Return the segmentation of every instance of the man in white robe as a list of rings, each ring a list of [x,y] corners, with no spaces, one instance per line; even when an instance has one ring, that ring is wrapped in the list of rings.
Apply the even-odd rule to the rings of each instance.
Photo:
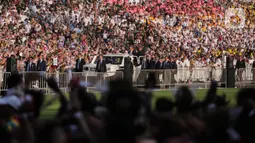
[[[220,58],[217,58],[216,61],[213,66],[213,72],[212,79],[217,80],[215,81],[220,81],[222,76],[222,63]]]

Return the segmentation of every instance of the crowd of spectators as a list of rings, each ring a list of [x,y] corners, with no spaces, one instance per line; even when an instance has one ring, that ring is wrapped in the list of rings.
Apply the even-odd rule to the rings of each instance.
[[[6,143],[15,142],[20,143],[24,142],[29,143],[79,143],[83,142],[92,143],[195,143],[254,143],[255,115],[255,101],[254,97],[255,93],[255,89],[251,88],[241,89],[236,96],[236,103],[227,99],[225,95],[217,95],[217,83],[213,81],[210,88],[205,96],[204,100],[198,101],[187,87],[180,87],[175,94],[174,101],[169,98],[155,98],[150,89],[155,86],[155,74],[150,74],[146,82],[147,88],[145,91],[136,91],[128,81],[117,80],[109,82],[106,90],[102,91],[101,100],[96,100],[96,96],[92,93],[86,92],[85,84],[77,78],[74,77],[70,83],[70,92],[68,98],[59,88],[56,81],[52,78],[47,79],[48,86],[57,94],[54,96],[45,95],[41,92],[36,90],[28,90],[22,80],[22,75],[13,74],[7,79],[9,89],[4,97],[0,98],[0,131],[1,143]],[[51,111],[51,114],[45,114],[45,109],[49,110],[51,107],[56,105],[56,100],[59,100],[60,105],[55,115],[55,111]],[[151,103],[152,99],[157,99],[154,107]],[[41,119],[48,115],[48,120]]]
[[[41,54],[47,63],[47,70],[50,71],[52,67],[57,67],[63,69],[74,67],[76,59],[80,56],[85,59],[86,64],[90,62],[94,55],[109,53],[134,53],[144,54],[145,57],[163,60],[166,58],[174,58],[179,68],[184,67],[201,67],[215,65],[218,67],[224,67],[224,60],[223,55],[227,54],[233,56],[237,59],[242,56],[249,67],[253,61],[254,39],[255,7],[253,2],[227,1],[198,0],[196,1],[187,0],[161,1],[155,0],[136,2],[107,0],[109,1],[53,0],[44,0],[40,1],[32,0],[22,0],[10,1],[6,0],[1,2],[0,11],[0,49],[1,67],[5,69],[5,59],[11,55],[15,55],[18,59],[19,70],[25,70],[23,65],[25,61],[32,57],[35,63]]]
[[[34,70],[54,72],[55,70],[64,71],[75,68],[77,63],[88,64],[95,55],[113,53],[143,55],[145,61],[152,63],[159,62],[159,69],[165,66],[164,62],[168,61],[177,68],[203,68],[211,66],[218,68],[225,67],[225,55],[235,57],[236,67],[251,67],[254,63],[254,45],[255,5],[251,2],[246,3],[234,0],[230,1],[193,0],[177,0],[123,1],[107,0],[103,1],[83,0],[1,0],[0,5],[0,63],[3,70],[9,70],[13,66],[7,67],[6,63],[17,63],[17,71],[30,71]],[[111,81],[102,93],[102,98],[98,101],[93,93],[86,92],[85,83],[74,77],[70,84],[69,101],[52,77],[47,80],[48,87],[55,91],[56,96],[45,95],[39,91],[28,89],[29,81],[39,81],[43,75],[25,77],[26,84],[20,75],[14,73],[6,79],[9,89],[5,95],[0,98],[0,143],[14,142],[62,143],[69,142],[114,143],[187,143],[191,142],[202,143],[254,143],[255,115],[255,92],[254,88],[242,89],[236,96],[236,103],[229,105],[229,102],[224,95],[217,95],[217,84],[213,81],[204,100],[198,102],[187,87],[182,87],[175,93],[174,100],[163,98],[157,99],[154,107],[151,103],[153,96],[151,91],[160,75],[150,73],[145,84],[147,88],[144,92],[138,91],[127,81]],[[55,103],[56,99],[61,103],[55,117],[48,121],[41,120],[44,109]],[[189,70],[184,69],[185,75],[183,81],[188,79]],[[198,72],[197,75],[201,76],[204,72]],[[146,70],[152,66],[145,66]],[[101,59],[97,64],[102,64]],[[182,74],[182,71],[174,74]],[[144,64],[140,63],[142,69]],[[153,64],[155,69],[157,64]]]

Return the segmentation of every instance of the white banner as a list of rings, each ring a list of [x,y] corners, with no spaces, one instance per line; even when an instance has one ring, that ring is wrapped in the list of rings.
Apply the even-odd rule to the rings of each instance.
[[[135,3],[136,4],[140,2],[140,0],[129,0],[129,3],[133,3],[131,4]]]
[[[245,13],[243,9],[241,8],[230,8],[226,10],[225,15],[225,24],[227,28],[233,29],[244,28],[245,24]]]
[[[241,2],[247,3],[251,2],[255,2],[255,0],[238,0]]]

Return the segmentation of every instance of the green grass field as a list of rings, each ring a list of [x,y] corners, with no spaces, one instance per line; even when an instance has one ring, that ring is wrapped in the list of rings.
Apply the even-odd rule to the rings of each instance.
[[[236,93],[241,89],[233,88],[235,89],[231,88],[232,89],[228,88],[230,89],[218,89],[218,94],[221,95],[223,93],[225,93],[227,97],[228,100],[230,100],[230,106],[232,106],[236,104]],[[54,117],[59,106],[59,102],[57,101],[52,104],[52,105],[48,107],[44,110],[42,112],[41,119],[49,119]],[[153,93],[152,104],[153,106],[158,97],[164,97],[168,98],[173,99],[172,92],[173,94],[173,92],[169,90],[166,90],[162,91],[154,91]],[[202,100],[206,94],[207,90],[208,89],[197,89],[195,93],[196,94],[195,96],[197,100]],[[97,98],[100,99],[101,96],[100,93],[95,93]],[[50,95],[46,95],[49,96],[46,98],[50,98]]]

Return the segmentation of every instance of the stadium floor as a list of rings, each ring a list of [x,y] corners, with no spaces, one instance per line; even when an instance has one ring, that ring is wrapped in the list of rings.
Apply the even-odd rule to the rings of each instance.
[[[228,105],[232,106],[236,104],[236,93],[241,89],[237,88],[224,88],[222,89],[218,89],[217,93],[220,95],[223,93],[225,93],[227,98],[230,102],[230,104]],[[41,119],[50,119],[54,117],[59,106],[59,104],[58,100],[51,105],[42,111],[41,115]],[[165,90],[153,91],[152,105],[154,105],[155,101],[160,97],[164,97],[168,98],[173,99],[173,96],[171,96],[175,93],[175,89],[171,90]],[[208,89],[194,89],[196,90],[192,90],[195,95],[195,98],[198,100],[202,100],[206,94],[207,90]],[[100,98],[100,93],[96,92],[95,94],[98,99]],[[51,99],[50,98],[51,95],[46,95],[48,96],[47,99]]]

